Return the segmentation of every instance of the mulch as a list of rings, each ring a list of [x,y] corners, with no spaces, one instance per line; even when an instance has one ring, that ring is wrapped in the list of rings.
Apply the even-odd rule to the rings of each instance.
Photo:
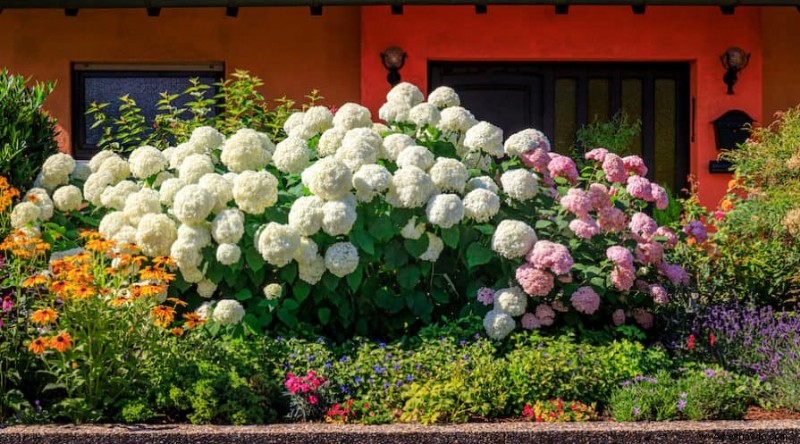
[[[745,421],[760,420],[796,420],[800,419],[800,412],[796,412],[785,409],[767,410],[759,407],[751,406],[748,410],[744,418]]]

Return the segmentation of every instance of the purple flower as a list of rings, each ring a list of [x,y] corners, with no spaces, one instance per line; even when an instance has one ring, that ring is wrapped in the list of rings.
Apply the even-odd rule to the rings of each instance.
[[[634,416],[638,416],[640,413],[640,409],[637,407],[633,407],[632,412],[632,413]]]
[[[13,310],[14,304],[10,296],[5,296],[3,300],[2,305],[0,308],[3,312],[9,312]]]
[[[684,399],[680,399],[676,404],[677,409],[681,411],[683,411],[687,404],[687,401]]]

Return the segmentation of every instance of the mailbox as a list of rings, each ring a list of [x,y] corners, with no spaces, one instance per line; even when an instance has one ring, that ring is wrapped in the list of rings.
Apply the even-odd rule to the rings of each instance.
[[[750,127],[754,121],[750,116],[743,111],[739,110],[730,110],[715,120],[713,121],[715,137],[715,145],[718,150],[734,150],[741,144],[746,142],[750,134]],[[733,171],[731,163],[727,161],[718,161],[710,161],[709,170],[712,173],[729,173]]]

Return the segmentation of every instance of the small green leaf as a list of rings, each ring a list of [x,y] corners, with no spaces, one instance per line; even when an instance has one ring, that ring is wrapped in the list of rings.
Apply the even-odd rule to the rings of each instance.
[[[493,235],[495,231],[495,227],[491,225],[487,224],[482,224],[484,225],[476,225],[474,228],[481,233],[485,235]]]
[[[368,232],[376,239],[382,242],[389,241],[396,233],[390,218],[386,217],[374,217],[369,223]]]
[[[298,272],[297,268],[297,264],[295,262],[291,262],[281,270],[280,275],[281,280],[286,283],[290,283],[294,282]]]
[[[252,292],[248,289],[242,289],[240,290],[234,294],[234,298],[239,301],[242,301],[247,300],[253,297]]]
[[[294,328],[297,324],[297,319],[294,314],[293,314],[284,308],[282,308],[277,311],[277,315],[280,320],[286,325],[291,328]]]
[[[325,273],[322,278],[322,283],[329,291],[334,292],[338,286],[340,279],[336,276],[330,273]]]
[[[375,255],[375,246],[373,238],[365,231],[361,230],[353,230],[350,235],[351,240],[353,244],[354,244],[370,255]]]
[[[303,302],[308,296],[310,294],[311,286],[306,283],[302,281],[299,281],[292,286],[292,293],[295,299],[299,302]]]
[[[299,308],[299,304],[296,300],[288,298],[283,301],[282,308],[287,309],[285,310],[295,311]]]
[[[253,248],[245,248],[245,260],[249,268],[255,271],[258,271],[264,266],[265,262],[262,256]]]
[[[404,243],[405,248],[412,257],[418,258],[427,251],[429,244],[429,238],[426,234],[417,239],[405,239],[403,243]]]
[[[323,307],[317,310],[318,318],[323,325],[327,325],[330,319],[331,314],[331,310],[329,308]]]
[[[363,276],[362,266],[360,263],[357,268],[354,271],[354,272],[346,276],[347,283],[352,291],[355,292],[358,290],[362,282]]]
[[[398,284],[403,288],[411,289],[415,287],[419,283],[420,279],[420,271],[418,267],[414,265],[409,265],[402,268],[398,271],[397,278]]]
[[[467,264],[470,269],[490,262],[494,256],[494,254],[492,250],[478,243],[473,243],[468,247],[466,252]]]
[[[447,229],[442,229],[441,233],[444,244],[454,249],[458,247],[460,236],[460,231],[457,225]]]
[[[258,318],[252,313],[249,313],[244,317],[243,322],[246,328],[253,334],[257,334],[261,332],[261,326]]]

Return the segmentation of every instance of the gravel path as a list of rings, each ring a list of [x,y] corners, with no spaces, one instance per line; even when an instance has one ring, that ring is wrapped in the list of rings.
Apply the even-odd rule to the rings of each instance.
[[[0,444],[184,444],[188,443],[209,444],[271,443],[280,444],[354,444],[425,443],[438,444],[509,443],[563,444],[580,443],[622,443],[627,444],[650,443],[681,444],[704,443],[732,443],[775,444],[800,442],[800,420],[781,421],[741,421],[630,423],[596,422],[572,424],[494,423],[435,426],[399,425],[378,426],[309,424],[296,424],[234,427],[230,426],[156,425],[133,426],[111,425],[74,426],[70,425],[17,426],[0,429]]]

